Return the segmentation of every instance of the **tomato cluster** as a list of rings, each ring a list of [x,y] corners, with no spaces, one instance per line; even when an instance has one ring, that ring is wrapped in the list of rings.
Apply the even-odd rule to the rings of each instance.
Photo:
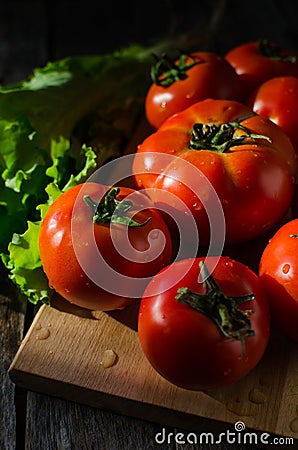
[[[146,117],[153,130],[137,147],[132,166],[134,188],[104,186],[97,183],[86,183],[66,191],[52,204],[42,223],[39,241],[41,260],[50,285],[66,299],[82,307],[106,311],[124,308],[134,301],[140,300],[138,319],[138,334],[143,352],[157,372],[170,382],[186,389],[201,390],[215,388],[237,381],[251,371],[263,357],[270,335],[270,315],[287,336],[298,341],[298,206],[296,187],[298,143],[297,111],[298,81],[298,64],[296,56],[270,42],[262,41],[242,45],[231,50],[224,58],[209,52],[182,53],[173,61],[165,54],[152,68],[152,83],[145,100]],[[224,227],[225,236],[224,249],[227,254],[231,245],[237,246],[240,255],[243,244],[264,237],[256,268],[229,256],[222,256],[222,244],[207,252],[209,242],[216,237],[219,223]],[[177,250],[183,233],[189,245],[189,255],[179,259]],[[191,228],[195,222],[199,242],[193,242]],[[200,249],[194,256],[191,251],[198,243]]]

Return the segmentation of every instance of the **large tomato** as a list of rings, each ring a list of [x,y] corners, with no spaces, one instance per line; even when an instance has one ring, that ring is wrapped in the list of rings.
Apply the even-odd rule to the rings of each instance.
[[[226,243],[242,242],[259,236],[279,222],[289,208],[293,195],[296,171],[296,155],[290,140],[280,128],[271,121],[256,114],[248,107],[234,101],[207,99],[192,106],[168,119],[158,130],[147,137],[139,146],[133,163],[134,181],[139,188],[151,188],[151,196],[162,210],[168,204],[178,216],[185,217],[186,206],[198,225],[199,235],[202,244],[208,245],[210,232],[209,225],[215,229],[215,222],[209,224],[208,214],[213,206],[212,188],[216,193],[225,216],[226,228]],[[180,203],[174,201],[179,199]]]
[[[250,100],[249,104],[256,113],[268,118],[280,126],[289,137],[295,149],[296,153],[298,153],[298,129],[297,125],[298,121],[298,111],[297,107],[298,103],[298,77],[284,76],[282,77],[276,77],[268,80],[259,86]]]
[[[298,219],[294,219],[283,225],[274,235],[269,241],[263,252],[260,263],[259,274],[261,280],[268,294],[268,298],[273,318],[286,335],[298,341]]]
[[[258,86],[270,78],[287,75],[294,76],[298,76],[298,60],[297,55],[287,49],[279,47],[276,43],[266,40],[260,40],[258,41],[245,43],[235,47],[228,52],[225,57],[228,62],[233,66],[242,81],[244,92],[247,99]]]
[[[257,365],[265,351],[269,339],[270,319],[267,299],[258,276],[243,263],[221,256],[210,276],[211,268],[214,264],[214,257],[180,260],[165,268],[154,277],[145,290],[139,309],[138,332],[141,346],[146,356],[156,371],[173,384],[192,390],[204,390],[218,388],[237,381],[246,375]]]
[[[72,303],[92,310],[110,310],[122,308],[132,302],[137,295],[141,296],[147,280],[171,260],[172,248],[170,233],[159,212],[153,208],[146,195],[125,187],[115,187],[110,190],[105,186],[93,182],[89,182],[69,189],[58,197],[50,207],[42,223],[39,238],[40,257],[50,285],[63,297]]]
[[[164,54],[152,69],[152,84],[147,94],[145,101],[145,108],[146,116],[149,122],[154,128],[158,128],[166,119],[175,113],[182,110],[199,101],[208,98],[212,98],[231,99],[238,100],[242,99],[242,91],[240,80],[235,71],[226,60],[211,52],[195,52],[188,55],[182,54],[178,60],[174,61],[170,59]]]

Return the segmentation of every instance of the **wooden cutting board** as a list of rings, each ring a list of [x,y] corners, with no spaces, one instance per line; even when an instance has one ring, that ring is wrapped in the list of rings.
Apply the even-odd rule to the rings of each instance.
[[[249,428],[284,436],[298,438],[298,346],[274,330],[267,350],[259,365],[244,379],[230,387],[207,393],[188,391],[174,386],[157,374],[147,361],[141,350],[136,329],[138,304],[129,307],[125,310],[111,313],[92,312],[76,307],[57,297],[51,307],[42,306],[36,316],[13,361],[9,370],[10,377],[17,384],[30,390],[41,392],[82,403],[161,423],[204,432],[214,431],[216,425],[231,424],[241,421]],[[226,255],[243,262],[256,271],[261,252],[267,240],[265,236],[258,241],[233,248],[226,249]],[[145,120],[141,120],[132,137],[125,151],[126,155],[135,151],[136,146],[150,131]],[[110,367],[106,367],[111,356],[116,359]]]
[[[174,386],[157,374],[145,358],[140,347],[136,330],[137,304],[131,306],[125,310],[111,313],[93,312],[75,307],[60,299],[56,299],[52,307],[42,306],[36,316],[13,361],[9,370],[10,377],[16,384],[31,390],[45,393],[92,406],[108,409],[119,413],[150,420],[163,424],[196,430],[208,431],[209,420],[234,424],[238,421],[242,421],[248,429],[260,430],[279,435],[298,438],[298,346],[274,330],[266,354],[260,363],[246,378],[235,384],[226,388],[206,393],[189,391]]]

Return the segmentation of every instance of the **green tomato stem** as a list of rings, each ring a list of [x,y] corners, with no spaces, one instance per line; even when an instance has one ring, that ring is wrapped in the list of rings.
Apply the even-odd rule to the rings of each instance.
[[[157,85],[166,87],[177,81],[187,78],[187,71],[195,65],[201,61],[195,61],[191,55],[185,53],[181,53],[179,58],[177,62],[175,62],[169,58],[167,54],[163,53],[159,59],[155,54],[156,63],[151,68],[151,78],[153,83]],[[188,59],[190,61],[187,63]]]
[[[282,49],[277,45],[265,39],[260,39],[257,44],[258,48],[258,50],[261,55],[274,60],[278,60],[287,62],[294,63],[297,61],[297,57],[293,55],[286,55],[282,54]]]
[[[255,335],[254,331],[251,327],[251,322],[249,317],[253,311],[249,310],[243,310],[237,309],[239,305],[245,302],[251,301],[255,299],[255,294],[251,294],[240,296],[231,296],[225,295],[209,272],[205,263],[201,261],[199,265],[201,275],[205,281],[204,282],[206,293],[202,294],[196,293],[186,287],[182,287],[177,290],[176,301],[183,303],[189,306],[210,318],[217,326],[223,334],[228,338],[240,340],[242,348],[242,359],[245,355],[245,339]]]
[[[110,190],[98,204],[92,200],[89,195],[85,195],[84,198],[85,203],[92,209],[93,213],[93,222],[97,224],[114,223],[122,224],[126,226],[135,227],[143,226],[147,224],[151,218],[150,216],[145,222],[141,223],[134,220],[130,217],[126,215],[133,205],[131,201],[125,200],[120,201],[116,198],[120,191],[120,189],[115,187]]]
[[[203,150],[205,149],[214,151],[220,153],[228,152],[232,146],[244,145],[255,139],[264,139],[269,142],[271,142],[269,137],[252,133],[248,128],[237,122],[228,122],[226,123],[217,124],[211,123],[195,123],[192,129],[190,143],[190,148],[197,150]],[[242,130],[245,134],[234,136],[237,130]]]

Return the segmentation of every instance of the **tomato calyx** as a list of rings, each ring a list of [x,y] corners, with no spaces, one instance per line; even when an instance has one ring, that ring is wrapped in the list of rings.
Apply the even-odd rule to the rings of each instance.
[[[237,122],[229,122],[220,124],[210,123],[195,123],[193,126],[191,131],[190,148],[197,150],[211,150],[219,153],[223,153],[229,151],[231,147],[241,145],[247,144],[247,141],[253,139],[264,139],[271,142],[269,137],[252,133],[248,128]],[[241,130],[246,134],[235,136],[235,135],[236,130]]]
[[[286,55],[282,53],[282,49],[276,44],[271,42],[266,39],[260,39],[257,44],[258,50],[261,55],[274,60],[278,60],[287,62],[294,63],[297,61],[297,57],[293,55]]]
[[[84,198],[85,203],[91,208],[94,214],[93,217],[93,222],[97,224],[116,223],[132,227],[137,227],[146,225],[150,221],[151,217],[142,223],[137,222],[130,217],[126,215],[133,205],[131,201],[125,200],[121,200],[121,201],[116,198],[120,191],[120,188],[113,187],[103,198],[99,203],[94,202],[89,195],[85,195]]]
[[[290,237],[293,238],[298,238],[298,234],[290,234]]]
[[[223,292],[209,272],[204,262],[199,263],[201,277],[203,277],[206,290],[206,294],[200,294],[185,287],[178,288],[176,297],[176,301],[186,304],[210,318],[217,326],[224,335],[228,338],[240,340],[242,348],[242,359],[245,355],[245,339],[255,335],[254,331],[251,327],[251,322],[249,317],[252,313],[252,310],[239,310],[238,306],[245,302],[251,301],[255,299],[255,295],[251,294],[240,296],[229,296],[223,293]]]
[[[163,86],[165,87],[169,86],[175,82],[187,78],[187,71],[195,65],[203,61],[193,59],[193,56],[185,53],[181,53],[179,58],[177,62],[174,62],[167,54],[163,53],[159,59],[156,55],[152,55],[156,58],[156,64],[151,67],[151,78],[153,83],[159,86]]]

